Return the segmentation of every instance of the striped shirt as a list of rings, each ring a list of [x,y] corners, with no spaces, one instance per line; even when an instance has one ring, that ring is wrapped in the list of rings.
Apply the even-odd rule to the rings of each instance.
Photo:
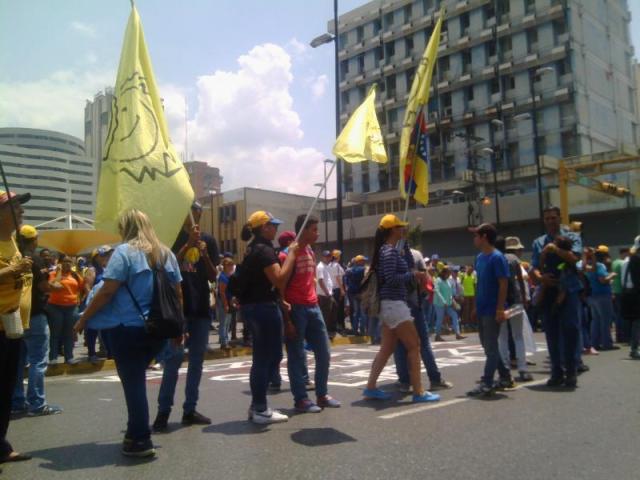
[[[411,280],[412,275],[405,260],[400,255],[396,248],[388,244],[386,244],[381,247],[377,269],[378,280],[379,284],[379,294],[380,300],[407,301],[407,294],[406,283]]]

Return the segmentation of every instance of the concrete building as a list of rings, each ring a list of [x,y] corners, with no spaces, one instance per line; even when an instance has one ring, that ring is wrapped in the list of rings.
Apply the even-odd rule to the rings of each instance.
[[[280,233],[286,230],[294,230],[295,221],[298,215],[307,213],[313,201],[312,197],[303,196],[253,188],[241,188],[199,198],[200,203],[204,206],[201,221],[201,227],[203,231],[213,234],[219,244],[220,252],[231,252],[237,260],[241,260],[244,256],[247,244],[241,240],[241,231],[249,215],[257,210],[267,210],[285,223],[278,229]]]
[[[108,87],[103,91],[96,93],[93,100],[87,100],[86,102],[84,115],[85,119],[85,149],[87,157],[93,159],[95,173],[96,183],[99,178],[104,146],[108,132],[113,95],[113,89]]]
[[[22,128],[0,128],[0,160],[4,168],[11,189],[19,193],[31,192],[32,199],[25,210],[25,224],[38,225],[69,214],[93,220],[95,210],[96,180],[93,160],[86,156],[83,141],[73,136],[51,131]],[[68,228],[68,221],[61,220],[53,223],[47,224],[45,228]]]
[[[185,162],[184,165],[189,175],[191,184],[194,190],[196,198],[204,197],[208,195],[220,193],[222,189],[222,179],[219,168],[209,166],[206,162],[198,161]]]
[[[417,208],[412,202],[410,218],[422,220],[425,251],[429,244],[441,244],[444,250],[470,250],[462,243],[450,240],[468,224],[496,220],[493,174],[496,170],[501,222],[504,230],[517,226],[527,244],[539,230],[535,154],[541,157],[544,204],[557,200],[557,159],[570,157],[577,161],[592,161],[604,152],[638,153],[638,118],[635,98],[637,89],[629,31],[630,15],[626,0],[591,1],[559,0],[387,0],[370,2],[339,17],[339,75],[341,119],[343,125],[374,82],[379,85],[378,112],[390,160],[387,166],[370,163],[345,165],[344,185],[347,203],[345,223],[352,217],[355,247],[358,239],[371,235],[372,216],[391,211],[402,212],[404,207],[397,194],[400,132],[407,98],[415,72],[443,4],[447,9],[428,110],[431,179],[429,208]],[[639,226],[635,199],[622,200],[601,196],[595,209],[581,201],[570,213],[584,215],[603,211],[632,217],[624,226],[624,235],[633,235]],[[619,173],[614,180],[626,186],[635,186],[633,173]],[[348,243],[350,226],[345,225],[345,238]],[[605,227],[603,231],[610,235],[615,230]],[[612,215],[603,215],[604,226]],[[335,218],[335,211],[330,209],[329,218]],[[482,199],[492,202],[484,206]]]

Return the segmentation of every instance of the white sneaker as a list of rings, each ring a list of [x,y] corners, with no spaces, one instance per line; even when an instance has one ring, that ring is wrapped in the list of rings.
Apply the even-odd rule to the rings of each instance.
[[[259,412],[249,408],[249,420],[256,424],[264,425],[278,423],[283,423],[288,421],[289,417],[277,411],[276,411],[269,408],[264,411]]]

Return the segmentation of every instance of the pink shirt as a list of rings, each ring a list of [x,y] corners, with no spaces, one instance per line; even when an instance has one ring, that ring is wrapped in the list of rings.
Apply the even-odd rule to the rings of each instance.
[[[315,256],[310,246],[307,246],[304,251],[299,253],[296,258],[295,269],[286,289],[285,294],[285,300],[291,304],[310,306],[317,305],[318,301],[315,284],[316,272],[316,267]]]

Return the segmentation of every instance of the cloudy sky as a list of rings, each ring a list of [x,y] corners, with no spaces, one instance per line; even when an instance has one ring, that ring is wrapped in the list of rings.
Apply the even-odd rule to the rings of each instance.
[[[313,184],[322,180],[322,160],[328,157],[334,140],[333,47],[329,44],[314,50],[308,47],[309,40],[326,31],[327,22],[332,16],[333,0],[136,0],[143,26],[176,148],[182,151],[184,140],[185,97],[188,105],[189,151],[196,157],[222,169],[226,189],[242,186],[255,186],[309,194],[315,190]],[[85,102],[101,89],[114,83],[129,9],[129,0],[0,0],[0,122],[0,126],[45,128],[83,137],[83,111]],[[640,30],[634,27],[640,17],[640,0],[631,3],[635,49],[640,48]],[[359,0],[340,0],[340,11],[345,12],[365,2]]]

